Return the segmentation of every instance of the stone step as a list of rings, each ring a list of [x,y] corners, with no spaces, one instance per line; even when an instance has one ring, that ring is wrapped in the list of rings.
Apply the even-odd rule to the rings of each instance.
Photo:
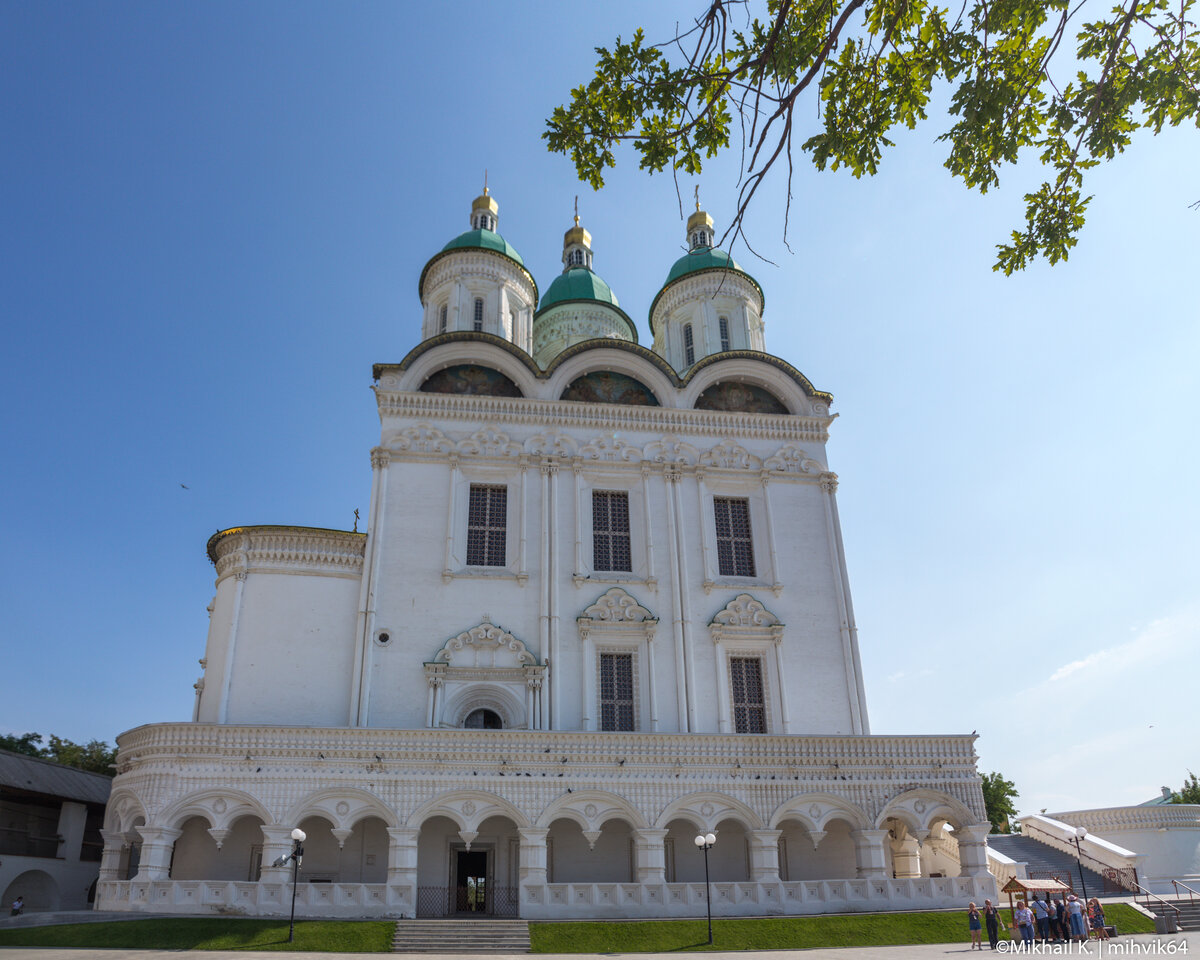
[[[402,920],[397,923],[392,945],[392,953],[440,953],[453,954],[526,953],[530,951],[528,923],[519,920],[457,919],[423,920]]]

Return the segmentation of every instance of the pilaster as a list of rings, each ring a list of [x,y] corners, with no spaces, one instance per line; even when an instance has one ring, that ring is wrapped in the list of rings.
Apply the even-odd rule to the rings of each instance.
[[[540,885],[547,883],[547,838],[549,831],[544,828],[517,828],[520,839],[519,852],[519,884]]]
[[[635,839],[635,867],[637,882],[643,884],[662,884],[666,882],[665,871],[665,840],[668,831],[664,829],[639,829],[633,831]]]
[[[182,834],[181,830],[164,827],[150,827],[142,825],[135,828],[143,840],[139,868],[135,879],[145,881],[169,879],[169,871],[174,842]]]
[[[750,880],[757,882],[780,883],[779,862],[779,839],[782,835],[782,830],[754,830],[748,832],[750,859]]]
[[[864,878],[885,878],[887,874],[887,861],[885,844],[889,837],[889,830],[858,830],[850,834],[855,843],[858,875]]]

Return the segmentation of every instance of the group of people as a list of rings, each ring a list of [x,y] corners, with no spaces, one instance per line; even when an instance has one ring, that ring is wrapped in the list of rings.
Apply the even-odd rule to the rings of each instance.
[[[1013,924],[1022,943],[1031,944],[1036,940],[1042,943],[1076,941],[1089,939],[1089,931],[1099,939],[1108,939],[1103,908],[1097,898],[1092,898],[1085,904],[1072,894],[1064,900],[1060,897],[1051,901],[1043,894],[1028,902],[1019,899],[1013,912]],[[981,912],[973,901],[968,906],[968,925],[973,949],[982,949],[981,934],[985,925],[991,950],[997,949],[1000,932],[1008,930],[997,906],[988,898]]]

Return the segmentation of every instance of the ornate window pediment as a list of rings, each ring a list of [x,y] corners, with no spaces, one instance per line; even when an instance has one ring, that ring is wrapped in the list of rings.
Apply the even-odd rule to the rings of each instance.
[[[536,664],[536,659],[523,642],[493,623],[486,616],[480,624],[448,640],[434,658],[434,663],[444,663],[454,668],[516,668]]]
[[[760,602],[748,594],[739,594],[715,615],[710,624],[710,632],[713,640],[718,643],[735,639],[768,639],[777,642],[782,639],[784,624]]]
[[[627,623],[658,622],[648,609],[640,605],[635,598],[619,587],[614,587],[606,592],[594,603],[585,609],[581,621],[589,621],[594,624],[601,622],[612,623]]]

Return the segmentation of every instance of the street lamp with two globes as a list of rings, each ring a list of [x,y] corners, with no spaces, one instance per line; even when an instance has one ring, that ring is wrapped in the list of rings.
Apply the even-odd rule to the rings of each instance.
[[[702,850],[704,854],[708,932],[708,945],[713,944],[711,908],[711,893],[709,877],[708,852],[714,845],[716,839],[715,834],[711,833],[698,835],[694,838],[694,842],[698,849]]]
[[[291,911],[288,942],[293,942],[294,935],[296,890],[298,871],[303,855],[302,843],[306,838],[306,833],[297,827],[291,831],[290,835],[293,842],[292,850],[289,854],[278,858],[271,865],[276,868],[285,866],[290,860],[293,867]]]

